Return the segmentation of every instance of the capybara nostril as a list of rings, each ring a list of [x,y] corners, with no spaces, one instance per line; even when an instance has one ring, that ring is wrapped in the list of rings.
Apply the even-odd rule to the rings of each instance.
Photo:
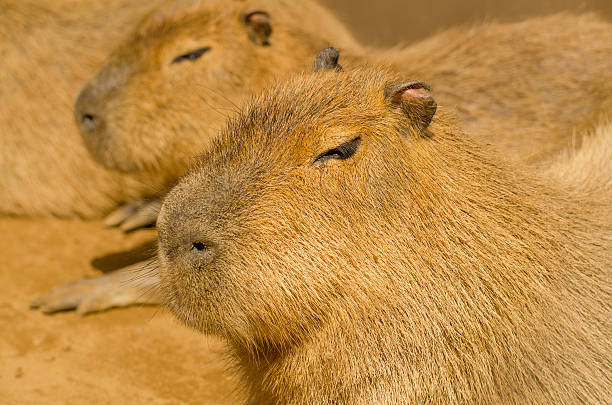
[[[102,126],[102,117],[99,113],[99,100],[89,86],[86,86],[80,93],[75,103],[74,108],[75,119],[78,127],[83,134],[90,134],[99,131]]]
[[[194,249],[198,251],[203,251],[207,249],[205,244],[201,242],[195,242],[193,243],[192,244],[192,249]]]
[[[207,241],[193,241],[191,245],[189,252],[190,260],[194,266],[200,267],[209,264],[213,259],[215,255],[216,251],[216,247],[214,243]]]
[[[99,117],[95,116],[96,115],[85,113],[87,114],[82,114],[80,121],[80,125],[84,132],[93,132],[98,128],[100,120]]]

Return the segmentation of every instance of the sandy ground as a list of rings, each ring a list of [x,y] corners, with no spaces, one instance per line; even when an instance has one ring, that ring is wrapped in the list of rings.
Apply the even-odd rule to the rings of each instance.
[[[92,266],[108,269],[134,261],[134,255],[118,253],[140,248],[146,242],[156,237],[151,230],[125,235],[116,230],[103,229],[99,222],[84,223],[76,221],[14,219],[0,217],[0,404],[231,404],[239,402],[234,383],[225,369],[223,346],[219,341],[198,334],[182,326],[165,310],[151,307],[129,308],[81,318],[72,312],[47,316],[28,308],[29,301],[39,293],[62,282],[88,275],[101,274]]]
[[[28,309],[28,302],[38,294],[56,285],[79,278],[99,274],[99,269],[109,270],[137,261],[136,255],[122,253],[131,251],[142,252],[145,243],[155,238],[154,230],[140,231],[127,235],[115,230],[103,229],[99,222],[89,222],[0,218],[0,404],[231,404],[241,402],[235,388],[238,384],[225,369],[222,342],[195,333],[179,324],[165,310],[151,307],[115,310],[82,318],[70,312],[48,316]],[[323,0],[355,30],[359,39],[370,44],[392,44],[417,40],[446,26],[476,22],[491,18],[509,20],[566,9],[594,9],[612,17],[612,2],[608,0],[547,0],[543,1],[519,0],[504,2],[489,0],[442,1],[417,3],[405,0]]]

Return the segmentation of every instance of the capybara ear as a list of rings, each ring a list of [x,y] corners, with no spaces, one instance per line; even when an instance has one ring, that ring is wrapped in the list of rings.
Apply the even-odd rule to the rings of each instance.
[[[437,109],[437,104],[430,93],[430,86],[424,82],[418,81],[411,81],[398,84],[390,87],[385,90],[385,97],[390,100],[393,109],[398,112],[402,112],[407,115],[413,125],[417,130],[421,131],[427,128],[431,121]]]
[[[241,19],[247,28],[248,30],[249,38],[258,45],[265,46],[270,45],[269,38],[272,32],[269,15],[266,11],[257,9],[255,10],[249,10],[241,14]]]
[[[343,71],[342,67],[338,63],[339,56],[339,52],[336,48],[332,47],[328,47],[320,51],[317,56],[314,63],[314,71],[325,71],[333,69],[340,72]]]

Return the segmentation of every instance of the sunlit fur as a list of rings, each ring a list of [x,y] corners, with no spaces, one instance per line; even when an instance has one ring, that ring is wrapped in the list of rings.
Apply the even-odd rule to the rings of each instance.
[[[134,177],[110,173],[90,157],[74,124],[72,110],[73,102],[80,88],[102,63],[114,46],[156,2],[133,0],[56,0],[43,2],[35,0],[0,0],[0,93],[2,101],[0,111],[0,214],[20,215],[98,216],[114,207],[118,203],[135,197],[145,189]]]
[[[183,173],[191,157],[206,149],[225,121],[249,93],[260,89],[271,80],[309,67],[316,52],[330,44],[341,50],[340,63],[348,68],[367,60],[390,65],[393,70],[425,80],[433,86],[439,101],[456,109],[465,126],[485,141],[498,147],[507,156],[524,164],[540,164],[569,145],[574,132],[578,143],[582,134],[612,110],[612,58],[612,25],[593,15],[562,14],[510,24],[489,23],[477,27],[455,28],[404,48],[381,50],[363,48],[354,40],[340,21],[312,1],[271,0],[267,2],[214,0],[202,1],[185,0],[168,4],[144,20],[134,34],[121,45],[84,90],[100,99],[98,111],[105,120],[106,128],[93,136],[85,136],[93,155],[108,168],[147,175],[148,182],[161,188]],[[272,29],[269,46],[259,46],[250,40],[240,15],[251,8],[269,12]],[[170,64],[174,57],[205,46],[211,47],[199,60]],[[497,128],[495,138],[487,132],[480,132],[480,128]]]
[[[252,404],[449,404],[453,403],[542,404],[606,403],[612,396],[611,353],[611,226],[609,197],[585,198],[509,166],[498,155],[459,129],[441,105],[427,131],[417,133],[402,110],[392,107],[383,90],[403,80],[376,67],[352,71],[305,74],[274,86],[247,105],[166,198],[158,220],[160,274],[168,306],[182,321],[203,332],[224,337],[247,384]],[[359,135],[361,143],[353,158],[316,163],[315,157]],[[206,257],[192,247],[195,242],[210,247]]]

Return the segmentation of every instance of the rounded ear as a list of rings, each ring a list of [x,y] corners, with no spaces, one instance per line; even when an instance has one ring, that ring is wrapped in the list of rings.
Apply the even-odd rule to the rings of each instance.
[[[240,18],[247,28],[249,37],[255,44],[262,46],[266,46],[270,45],[269,38],[272,32],[269,15],[265,10],[249,10],[241,14]]]
[[[340,72],[344,70],[342,68],[338,63],[339,56],[339,52],[336,48],[332,47],[328,47],[320,51],[317,56],[314,63],[313,71],[327,71],[333,69]]]
[[[391,103],[392,108],[396,111],[404,113],[409,119],[414,127],[419,131],[425,130],[429,125],[437,109],[437,104],[430,93],[431,87],[427,84],[420,81],[412,81],[398,84],[390,87],[385,90],[385,96]]]

